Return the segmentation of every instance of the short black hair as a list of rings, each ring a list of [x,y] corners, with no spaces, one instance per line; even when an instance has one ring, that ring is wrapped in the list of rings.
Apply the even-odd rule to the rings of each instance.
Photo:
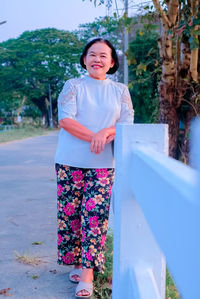
[[[80,63],[83,68],[86,69],[86,65],[84,63],[84,57],[86,56],[89,49],[92,45],[98,42],[101,42],[106,44],[111,50],[111,52],[112,58],[114,62],[114,66],[108,70],[107,74],[114,74],[117,70],[119,67],[119,63],[118,56],[115,49],[111,43],[107,40],[102,38],[96,38],[87,43],[80,58]]]

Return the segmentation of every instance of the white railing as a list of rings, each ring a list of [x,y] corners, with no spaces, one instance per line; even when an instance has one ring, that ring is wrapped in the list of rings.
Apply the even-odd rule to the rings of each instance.
[[[194,169],[167,156],[168,142],[167,125],[118,125],[115,144],[115,161],[116,165],[114,195],[114,245],[113,268],[113,299],[165,299],[165,282],[166,270],[165,257],[170,272],[183,299],[200,299],[200,168],[200,118],[193,126],[193,148],[192,153]]]

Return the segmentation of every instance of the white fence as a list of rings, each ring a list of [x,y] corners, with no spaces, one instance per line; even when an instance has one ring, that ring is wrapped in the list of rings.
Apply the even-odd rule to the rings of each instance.
[[[113,269],[113,299],[165,299],[165,281],[166,271],[165,257],[170,272],[183,299],[200,299],[200,118],[193,126],[193,148],[192,153],[194,169],[167,156],[168,142],[167,125],[118,125],[116,134],[115,151],[116,170],[115,175],[114,202],[114,246]]]

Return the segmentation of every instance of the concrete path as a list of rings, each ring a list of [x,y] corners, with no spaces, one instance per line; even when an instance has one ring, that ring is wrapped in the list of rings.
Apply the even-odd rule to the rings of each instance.
[[[69,282],[68,278],[70,267],[59,266],[56,262],[57,253],[56,240],[57,225],[56,212],[56,180],[54,168],[54,157],[57,144],[58,133],[54,133],[49,135],[37,137],[15,142],[0,145],[0,290],[10,288],[10,290],[6,295],[12,295],[11,298],[16,299],[74,299],[75,285]],[[36,266],[19,263],[16,259],[16,254],[24,257],[40,259],[42,263]],[[33,245],[34,242],[41,242],[40,245]]]
[[[56,216],[56,182],[54,168],[54,157],[57,141],[57,133],[5,144],[0,146],[0,290],[8,288],[12,289],[6,295],[12,295],[11,298],[16,299],[69,299],[74,298],[74,293],[75,285],[68,281],[68,274],[70,268],[57,265],[56,260],[57,251],[56,244],[56,231],[57,227]],[[16,259],[15,251],[19,255],[39,258],[42,262],[40,265],[36,266],[19,263]],[[33,245],[33,242],[42,242],[42,245]],[[5,298],[1,294],[0,297]]]

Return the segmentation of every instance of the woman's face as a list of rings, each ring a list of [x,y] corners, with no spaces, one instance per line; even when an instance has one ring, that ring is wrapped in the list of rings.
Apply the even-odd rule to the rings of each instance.
[[[111,49],[106,43],[102,42],[96,42],[89,48],[87,53],[85,57],[84,58],[84,63],[88,72],[90,77],[95,78],[93,79],[104,80],[105,78],[106,74],[110,68],[114,66],[114,62],[112,58],[111,51]]]

